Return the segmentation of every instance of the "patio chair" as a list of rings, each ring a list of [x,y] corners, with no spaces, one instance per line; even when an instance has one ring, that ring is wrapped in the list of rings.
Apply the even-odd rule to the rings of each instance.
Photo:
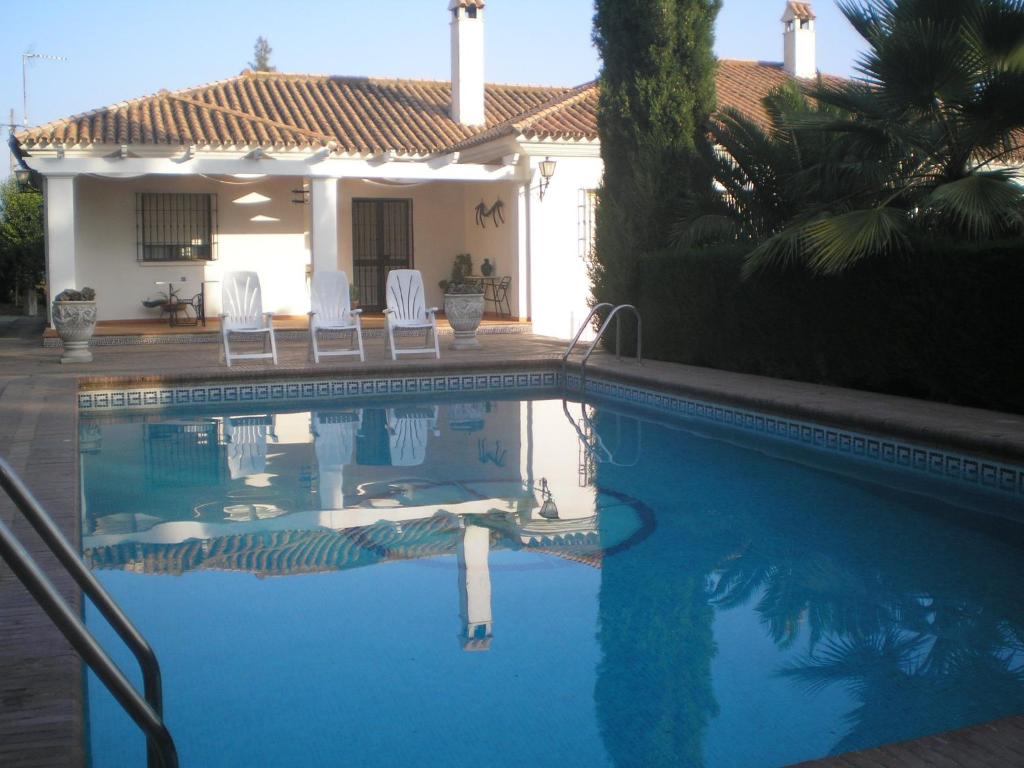
[[[222,312],[220,316],[222,337],[226,364],[230,368],[233,360],[271,358],[276,366],[278,361],[271,313],[263,313],[262,308],[261,289],[258,274],[252,271],[237,271],[225,273],[222,283]],[[263,352],[257,353],[231,353],[229,343],[229,337],[231,333],[262,336],[264,341]],[[269,337],[270,351],[265,351]]]
[[[387,428],[390,438],[390,454],[392,466],[420,466],[425,460],[429,431],[438,437],[441,433],[437,427],[438,413],[437,406],[413,406],[387,410]]]
[[[224,436],[227,447],[227,457],[230,479],[238,479],[266,473],[267,441],[268,437],[277,442],[276,415],[258,415],[256,416],[230,417],[224,419]]]
[[[310,348],[314,362],[319,363],[321,356],[343,356],[358,355],[361,362],[365,362],[361,325],[361,309],[352,310],[348,278],[344,271],[321,271],[314,271],[311,290],[311,310],[309,314]],[[318,331],[348,331],[352,333],[353,339],[349,349],[323,350],[319,348],[317,337]]]
[[[390,271],[387,276],[385,320],[386,326],[386,341],[394,361],[399,354],[434,353],[439,360],[440,354],[436,323],[437,308],[426,308],[422,276],[419,270],[398,269]],[[424,345],[428,344],[432,334],[433,346],[398,349],[396,344],[395,330],[422,330],[426,331]]]
[[[314,448],[317,461],[319,479],[318,486],[321,509],[343,509],[343,475],[344,467],[353,463],[354,459],[356,439],[362,423],[362,410],[335,412],[316,411],[311,414],[310,429],[314,437]]]
[[[511,276],[503,276],[496,282],[491,282],[484,287],[490,289],[490,294],[485,289],[485,301],[494,304],[496,314],[502,317],[511,317],[511,312],[508,294],[511,283]]]

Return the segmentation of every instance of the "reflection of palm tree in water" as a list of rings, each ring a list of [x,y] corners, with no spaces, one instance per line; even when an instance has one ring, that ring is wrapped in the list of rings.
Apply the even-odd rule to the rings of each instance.
[[[798,639],[801,628],[808,632],[808,653],[798,662],[785,667],[780,674],[805,685],[811,694],[835,685],[844,687],[858,704],[847,716],[849,730],[832,748],[834,755],[991,720],[1018,711],[1024,699],[1023,628],[1014,620],[1020,614],[1001,602],[1015,593],[1015,575],[1007,574],[993,583],[993,574],[984,574],[985,585],[967,569],[954,580],[942,572],[950,563],[918,561],[909,572],[850,539],[844,552],[810,552],[785,544],[771,553],[748,547],[732,557],[720,571],[712,599],[717,608],[737,607],[752,599],[768,634],[779,647],[789,647]]]

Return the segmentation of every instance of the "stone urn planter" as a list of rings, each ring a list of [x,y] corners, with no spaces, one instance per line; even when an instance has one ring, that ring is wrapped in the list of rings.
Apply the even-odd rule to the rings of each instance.
[[[96,326],[97,312],[95,293],[92,289],[86,288],[81,291],[65,290],[53,300],[52,315],[54,325],[62,341],[64,352],[60,360],[61,364],[90,362],[94,359],[88,348],[89,341],[93,335]]]
[[[480,349],[480,344],[476,337],[477,330],[483,317],[484,309],[484,294],[480,293],[446,293],[444,299],[444,309],[447,320],[454,330],[454,341],[450,347],[454,350]]]

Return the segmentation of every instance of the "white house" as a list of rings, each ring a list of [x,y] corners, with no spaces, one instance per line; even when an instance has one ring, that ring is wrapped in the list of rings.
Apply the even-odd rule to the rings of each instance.
[[[484,77],[484,0],[450,0],[452,81],[393,80],[253,72],[203,86],[131,100],[17,133],[12,144],[18,158],[45,178],[47,265],[49,292],[88,285],[97,289],[99,320],[155,317],[140,301],[157,293],[155,282],[186,280],[182,294],[232,269],[254,269],[261,275],[266,310],[297,316],[309,311],[308,276],[316,268],[348,271],[364,308],[380,308],[385,274],[390,268],[411,266],[422,271],[432,304],[442,304],[438,281],[446,277],[456,254],[469,252],[478,266],[486,257],[510,282],[511,314],[532,321],[535,333],[569,338],[589,311],[587,265],[592,246],[595,196],[603,172],[596,123],[597,85],[591,82],[575,88],[485,84]],[[814,16],[808,3],[788,2],[784,18],[784,64],[722,60],[718,77],[718,101],[766,121],[761,98],[790,77],[814,74]],[[219,290],[207,291],[208,314],[219,312]]]

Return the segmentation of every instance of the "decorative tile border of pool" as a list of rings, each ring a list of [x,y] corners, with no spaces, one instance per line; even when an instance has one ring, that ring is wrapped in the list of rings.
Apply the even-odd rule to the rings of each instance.
[[[92,337],[88,344],[93,347],[153,345],[173,344],[221,343],[221,333],[206,331],[205,332],[166,334],[129,334]],[[532,325],[525,323],[480,326],[477,335],[512,335],[532,333]],[[297,329],[284,329],[274,331],[278,341],[295,341],[308,340],[309,334],[307,330]],[[363,340],[383,338],[385,334],[384,328],[363,328]],[[45,336],[42,344],[44,348],[62,348],[62,343],[58,336]],[[438,327],[438,336],[450,336],[455,332],[449,327]]]
[[[640,386],[588,376],[585,383],[586,393],[636,405],[657,411],[715,423],[784,440],[791,443],[935,476],[1017,496],[1024,497],[1024,467],[989,460],[966,454],[947,451],[897,439],[826,426],[779,415],[772,415],[732,406],[713,403]],[[581,376],[569,372],[566,376],[566,389],[579,393]]]
[[[398,375],[381,377],[300,379],[276,382],[244,381],[209,383],[157,384],[110,389],[88,390],[78,392],[78,410],[89,412],[147,409],[186,405],[199,405],[272,402],[333,398],[464,392],[533,390],[561,388],[562,376],[558,371],[532,371],[473,372],[446,374]]]

